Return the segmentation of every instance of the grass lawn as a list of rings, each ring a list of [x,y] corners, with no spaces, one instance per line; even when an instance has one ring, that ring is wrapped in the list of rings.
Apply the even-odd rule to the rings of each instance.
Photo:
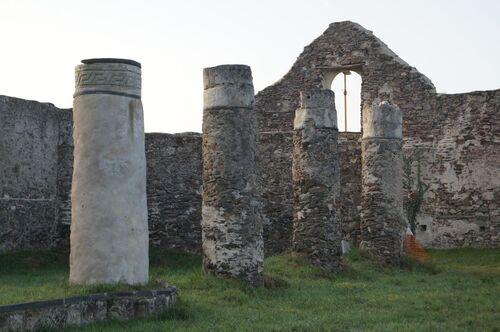
[[[102,322],[79,328],[72,328],[68,331],[255,331],[500,331],[500,249],[461,249],[453,250],[431,251],[432,263],[423,265],[407,261],[402,268],[382,268],[360,256],[355,252],[346,257],[346,270],[338,274],[324,274],[302,259],[286,254],[266,258],[265,265],[267,280],[266,286],[254,289],[233,280],[226,280],[202,275],[200,256],[153,250],[151,254],[151,280],[161,279],[177,286],[180,293],[176,307],[157,318],[120,322]],[[0,255],[0,304],[13,303],[91,293],[102,291],[102,287],[76,287],[67,285],[68,272],[67,255],[54,252],[26,253]],[[126,286],[116,286],[116,291]]]

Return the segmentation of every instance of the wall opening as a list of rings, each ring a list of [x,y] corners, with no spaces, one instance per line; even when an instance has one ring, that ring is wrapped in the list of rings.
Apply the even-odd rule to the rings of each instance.
[[[330,88],[335,94],[335,102],[337,113],[339,131],[357,132],[361,132],[361,89],[362,79],[359,74],[352,70],[345,70],[338,73],[334,78]]]

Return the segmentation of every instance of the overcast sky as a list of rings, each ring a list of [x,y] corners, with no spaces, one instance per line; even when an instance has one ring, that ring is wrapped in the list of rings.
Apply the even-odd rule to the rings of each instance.
[[[453,93],[500,88],[500,1],[494,0],[463,1],[459,0],[378,1],[332,0],[179,0],[175,1],[135,0],[0,0],[0,24],[1,38],[0,67],[0,94],[52,103],[61,108],[71,108],[74,89],[74,67],[82,59],[96,57],[130,58],[141,62],[143,67],[143,97],[146,132],[168,132],[201,131],[202,109],[202,68],[227,63],[238,63],[251,65],[256,92],[280,79],[289,69],[304,47],[325,30],[331,22],[351,20],[372,31],[403,59],[431,79],[439,92]],[[353,116],[351,123],[359,121]]]

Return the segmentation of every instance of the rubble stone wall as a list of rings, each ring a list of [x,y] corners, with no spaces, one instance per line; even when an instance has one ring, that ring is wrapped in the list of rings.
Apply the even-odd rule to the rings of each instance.
[[[202,164],[201,153],[202,141],[201,134],[195,133],[171,134],[147,133],[146,138],[147,186],[148,213],[150,236],[150,247],[167,247],[183,251],[196,252],[201,251],[201,220]]]
[[[430,185],[418,221],[417,238],[427,246],[440,248],[469,246],[482,247],[499,247],[500,212],[497,201],[500,194],[500,153],[500,90],[477,92],[453,95],[437,94],[432,82],[426,77],[401,59],[370,31],[355,23],[347,21],[331,24],[327,30],[304,49],[288,73],[280,80],[257,94],[255,107],[258,115],[260,130],[267,133],[288,131],[292,129],[294,112],[299,106],[299,91],[314,88],[330,88],[335,76],[345,70],[355,71],[362,77],[361,104],[370,104],[388,100],[397,105],[403,112],[403,148],[406,155],[420,154],[423,181]],[[350,156],[343,155],[342,140],[346,139],[353,143],[357,139],[354,134],[339,137],[342,189],[341,200],[344,229],[348,229],[346,237],[356,244],[359,238],[360,177],[359,146],[347,145],[352,148]],[[284,224],[279,213],[267,214],[268,224]],[[272,177],[273,170],[263,169],[264,177]],[[290,198],[285,196],[282,201],[287,202]]]
[[[54,105],[4,96],[0,96],[0,252],[36,247],[52,247],[66,240],[63,230],[69,226],[70,203],[67,191],[66,184],[71,182],[71,174],[66,173],[67,160],[72,156],[67,154],[67,146],[63,140],[71,136],[71,111],[58,109]]]
[[[425,246],[440,248],[465,247],[500,247],[500,181],[500,90],[451,95],[437,95],[433,103],[433,114],[426,119],[420,119],[420,131],[427,133],[418,137],[407,137],[404,146],[407,155],[417,152],[422,164],[422,181],[429,186],[421,211],[417,218],[417,237]],[[427,127],[433,130],[423,130]]]
[[[256,94],[255,105],[259,123],[260,139],[257,156],[263,185],[263,224],[266,255],[289,249],[291,245],[293,201],[292,180],[292,129],[294,112],[299,107],[299,91],[316,87],[329,88],[334,77],[344,69],[354,70],[362,76],[361,102],[371,103],[388,99],[403,111],[403,150],[406,155],[420,154],[423,181],[429,185],[418,221],[417,238],[427,246],[441,248],[469,246],[480,247],[500,247],[500,90],[454,94],[437,94],[431,81],[401,59],[370,31],[353,22],[332,23],[323,34],[306,47],[288,73],[280,81]],[[52,105],[0,96],[0,237],[0,252],[21,249],[68,246],[70,217],[70,195],[72,164],[71,111],[58,109]],[[194,251],[201,249],[201,134],[146,134],[146,147],[148,174],[148,208],[151,245]],[[341,172],[341,214],[344,236],[356,244],[359,239],[360,197],[361,189],[360,133],[339,133],[339,156]]]

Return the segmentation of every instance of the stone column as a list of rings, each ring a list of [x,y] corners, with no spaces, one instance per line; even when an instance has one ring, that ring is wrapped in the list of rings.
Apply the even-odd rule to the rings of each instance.
[[[250,67],[242,65],[222,65],[204,69],[203,147],[202,145],[203,163],[202,236],[205,272],[221,276],[237,277],[253,284],[261,282],[263,270],[263,250],[262,225],[259,200],[260,192],[256,169],[256,142],[258,133],[256,115],[253,109],[254,92]]]
[[[148,282],[148,230],[146,192],[146,170],[143,113],[141,98],[141,71],[140,64],[134,61],[117,59],[91,59],[76,67],[76,91],[74,95],[73,117],[74,161],[72,188],[72,208],[70,270],[70,282],[79,284],[112,283],[142,284]]]
[[[293,138],[293,156],[292,169],[294,196],[293,247],[293,252],[307,255],[312,263],[328,271],[335,271],[341,269],[341,240],[342,240],[338,205],[340,189],[339,162],[338,157],[338,135],[337,118],[333,90],[311,89],[300,94],[302,104],[295,114]]]
[[[402,113],[398,107],[385,101],[377,105],[366,105],[363,109],[362,165],[362,199],[361,222],[361,239],[360,248],[385,264],[395,265],[399,263],[403,247],[403,242],[406,229],[406,223],[403,210],[402,165]]]

